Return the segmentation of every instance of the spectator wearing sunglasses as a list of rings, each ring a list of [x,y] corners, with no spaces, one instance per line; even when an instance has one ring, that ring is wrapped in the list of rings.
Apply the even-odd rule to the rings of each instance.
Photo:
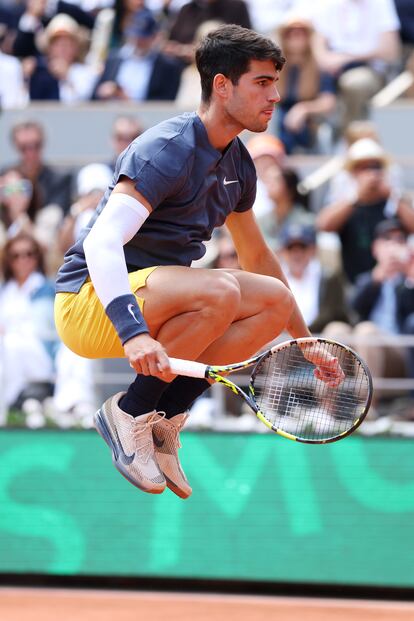
[[[125,115],[120,115],[115,118],[112,128],[111,137],[111,142],[113,153],[113,158],[108,164],[112,171],[112,173],[115,169],[116,161],[118,157],[129,145],[136,138],[145,130],[139,120],[133,116]]]
[[[69,210],[71,203],[71,192],[72,176],[70,172],[62,172],[44,161],[45,135],[42,125],[36,121],[28,120],[15,124],[11,131],[11,140],[18,155],[18,160],[14,165],[20,170],[24,177],[30,180],[37,195],[41,208],[50,205],[56,205],[65,213]]]
[[[54,326],[53,313],[54,287],[44,274],[43,252],[39,243],[29,233],[21,232],[6,242],[3,252],[2,261],[3,284],[0,289],[0,343],[1,349],[0,366],[4,380],[3,389],[3,398],[7,407],[21,403],[23,399],[23,394],[33,384],[42,384],[45,391],[44,397],[50,394],[53,375],[53,357],[56,334]]]
[[[2,233],[3,237],[11,237],[21,231],[31,232],[36,214],[39,209],[39,202],[30,180],[26,179],[17,168],[10,168],[3,173],[0,177],[0,217],[3,229]]]
[[[378,131],[377,125],[371,120],[357,120],[351,122],[343,133],[342,138],[337,146],[338,155],[343,159],[337,159],[338,163],[337,170],[333,174],[329,181],[326,203],[334,202],[342,199],[347,196],[354,197],[356,190],[356,182],[355,178],[344,166],[346,155],[350,147],[356,142],[364,138],[369,138],[379,144],[381,144],[381,140]],[[386,170],[387,177],[393,191],[401,191],[404,184],[402,168],[400,164],[394,161],[389,161]]]
[[[356,191],[353,195],[325,206],[318,214],[317,225],[320,230],[338,233],[341,244],[341,255],[343,268],[349,283],[354,283],[358,275],[372,269],[376,263],[371,250],[375,228],[381,220],[393,217],[399,219],[409,234],[414,232],[414,211],[411,200],[392,190],[387,174],[390,159],[382,147],[372,139],[365,138],[355,142],[348,150],[345,165],[355,182]]]
[[[2,238],[10,238],[21,232],[25,232],[34,236],[46,249],[52,242],[61,219],[61,210],[52,206],[42,208],[36,188],[29,179],[27,179],[17,167],[11,167],[0,176],[0,221]]]

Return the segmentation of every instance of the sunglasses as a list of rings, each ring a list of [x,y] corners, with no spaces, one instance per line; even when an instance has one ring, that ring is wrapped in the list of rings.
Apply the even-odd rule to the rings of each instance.
[[[5,184],[4,186],[0,186],[0,197],[8,197],[12,196],[16,194],[23,194],[27,196],[31,196],[33,188],[32,183],[26,179],[22,179],[17,181]]]
[[[42,149],[43,145],[44,144],[40,141],[35,141],[37,142],[17,143],[16,145],[16,149],[21,152],[34,151],[38,151]]]
[[[354,170],[358,172],[359,171],[372,170],[376,170],[378,171],[383,170],[384,166],[382,162],[378,161],[379,162],[373,162],[359,163],[354,166]]]
[[[36,258],[37,256],[37,252],[33,250],[30,250],[26,251],[14,252],[10,253],[9,257],[11,261],[15,261],[19,259],[23,259]]]
[[[307,34],[310,32],[307,28],[300,26],[293,26],[285,29],[284,33],[286,36],[290,36],[292,34],[299,34],[297,33],[303,34]]]
[[[287,249],[286,250],[290,251],[294,249],[306,250],[307,249],[310,247],[310,244],[306,244],[301,242],[294,242],[284,247]]]
[[[114,139],[121,142],[125,142],[129,143],[133,141],[137,136],[136,135],[118,134],[114,134]]]

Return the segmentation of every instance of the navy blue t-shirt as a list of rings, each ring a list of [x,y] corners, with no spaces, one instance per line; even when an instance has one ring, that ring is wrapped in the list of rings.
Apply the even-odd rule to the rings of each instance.
[[[133,180],[136,188],[148,201],[153,210],[138,232],[124,247],[125,260],[129,271],[157,265],[180,265],[187,266],[204,255],[205,249],[203,242],[209,240],[214,229],[224,223],[228,215],[234,211],[242,212],[251,208],[255,200],[256,188],[256,171],[249,154],[239,138],[235,138],[223,152],[217,150],[210,144],[204,124],[196,113],[185,113],[154,126],[135,139],[118,158],[112,182],[97,208],[95,213],[75,244],[66,253],[64,262],[57,275],[56,292],[78,292],[88,276],[88,272],[83,249],[83,243],[99,214],[104,208],[115,185],[123,176]]]

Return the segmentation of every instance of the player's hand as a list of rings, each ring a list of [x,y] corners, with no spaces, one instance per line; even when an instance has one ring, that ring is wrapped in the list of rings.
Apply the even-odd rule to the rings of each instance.
[[[124,349],[125,355],[128,360],[131,367],[135,370],[137,374],[152,375],[164,380],[168,377],[170,370],[169,358],[164,348],[159,342],[152,338],[148,333],[138,335],[127,341],[124,345]]]
[[[326,383],[331,387],[336,387],[340,385],[346,377],[340,365],[337,357],[331,355],[329,351],[321,344],[316,342],[313,344],[305,343],[301,348],[304,357],[315,365],[314,375],[318,379]]]

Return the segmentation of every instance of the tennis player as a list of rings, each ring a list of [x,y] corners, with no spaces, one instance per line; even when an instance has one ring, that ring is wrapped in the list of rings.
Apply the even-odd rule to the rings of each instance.
[[[276,83],[284,62],[280,49],[270,40],[248,29],[228,24],[208,34],[196,50],[196,60],[201,79],[202,97],[199,110],[164,121],[140,135],[118,158],[113,180],[79,240],[67,253],[57,276],[55,314],[58,331],[65,344],[79,355],[91,358],[126,357],[138,376],[126,391],[108,399],[94,417],[97,430],[112,450],[114,466],[134,485],[149,493],[162,493],[166,486],[182,498],[188,497],[192,490],[178,460],[179,434],[186,420],[188,407],[209,385],[207,380],[171,376],[168,355],[222,365],[247,358],[286,329],[293,338],[310,334],[273,252],[267,247],[252,212],[256,189],[256,173],[251,158],[238,136],[242,130],[265,132],[279,98]],[[191,263],[205,253],[203,242],[210,239],[213,229],[225,223],[232,235],[242,270],[191,269]],[[315,353],[314,362],[321,377],[331,378],[339,366],[335,358],[327,362]]]

